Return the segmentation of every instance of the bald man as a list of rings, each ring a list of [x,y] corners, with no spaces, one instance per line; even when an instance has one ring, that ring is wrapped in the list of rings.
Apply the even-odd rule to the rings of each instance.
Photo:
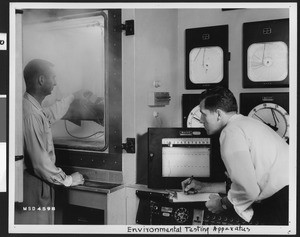
[[[24,146],[24,158],[26,169],[24,173],[24,198],[23,207],[18,216],[20,224],[54,224],[54,192],[53,185],[73,186],[80,185],[84,183],[83,175],[77,172],[67,176],[64,171],[55,165],[56,160],[51,129],[51,125],[56,121],[62,118],[75,98],[83,98],[82,92],[77,92],[57,102],[50,107],[44,108],[41,105],[46,96],[50,95],[56,83],[55,76],[54,65],[46,60],[38,59],[34,59],[27,64],[23,71],[26,87],[26,91],[23,98],[23,124]]]

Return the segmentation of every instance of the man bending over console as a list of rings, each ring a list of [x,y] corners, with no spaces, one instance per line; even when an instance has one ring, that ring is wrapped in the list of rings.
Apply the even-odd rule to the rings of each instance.
[[[201,114],[201,121],[204,125],[205,129],[209,135],[220,133],[220,150],[222,159],[227,170],[227,174],[231,181],[231,184],[226,196],[222,198],[216,195],[211,195],[210,200],[205,203],[209,211],[217,214],[233,208],[242,219],[248,222],[257,222],[261,224],[272,225],[288,225],[288,194],[289,174],[288,170],[289,162],[289,146],[274,130],[260,121],[242,115],[237,113],[237,103],[231,91],[225,88],[217,87],[218,88],[209,89],[201,94],[200,108]],[[186,179],[182,183],[185,192],[193,188],[200,192],[207,192],[226,193],[226,183],[209,183]]]

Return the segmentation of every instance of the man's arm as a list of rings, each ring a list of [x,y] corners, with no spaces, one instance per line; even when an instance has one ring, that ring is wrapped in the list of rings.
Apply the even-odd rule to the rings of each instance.
[[[190,182],[189,183],[189,178],[181,182],[183,190],[184,191],[189,191],[190,189],[194,189],[198,191],[196,192],[203,193],[226,193],[226,186],[225,182],[214,182],[216,183],[208,182],[204,182],[198,181],[194,179]]]
[[[52,124],[57,121],[61,119],[67,112],[71,104],[75,98],[76,97],[72,94],[62,99],[57,101],[52,105],[48,107],[43,108],[43,111],[48,119],[50,124]]]
[[[47,140],[43,135],[44,133],[43,128],[42,119],[37,116],[33,115],[24,120],[24,129],[23,127],[24,133],[25,147],[28,154],[35,174],[44,180],[57,185],[61,185],[70,186],[73,184],[73,180],[72,176],[69,176],[64,173],[61,168],[56,167],[51,158],[48,152],[46,147]]]
[[[88,92],[90,91],[86,90],[82,90],[84,89],[77,91],[74,93],[62,99],[57,101],[52,105],[43,109],[44,112],[50,123],[51,124],[61,119],[67,112],[69,108],[71,103],[75,100],[87,100],[87,99],[84,95]]]

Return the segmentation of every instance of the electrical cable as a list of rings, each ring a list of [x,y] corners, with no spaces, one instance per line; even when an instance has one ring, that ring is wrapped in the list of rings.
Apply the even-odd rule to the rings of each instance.
[[[71,134],[67,127],[67,120],[63,121],[65,122],[65,127],[66,131],[68,134],[70,136],[77,139],[85,139],[90,138],[95,135],[98,134],[102,133],[100,137],[102,137],[104,135],[104,131],[98,131],[90,135],[82,137],[74,136],[76,135]]]
[[[92,137],[96,135],[97,134],[101,134],[101,136],[100,137],[104,136],[104,131],[98,131],[90,135],[82,137],[76,136],[72,134],[71,134],[67,127],[67,120],[64,121],[66,131],[68,134],[70,136],[77,139],[87,139]],[[99,124],[101,124],[101,122],[99,118],[96,113],[92,110],[86,105],[82,103],[80,104],[84,107],[85,107],[86,110],[88,110],[96,116],[96,119]]]

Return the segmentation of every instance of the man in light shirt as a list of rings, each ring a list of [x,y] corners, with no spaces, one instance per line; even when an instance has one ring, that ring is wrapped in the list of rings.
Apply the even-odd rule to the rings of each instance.
[[[41,105],[46,96],[51,94],[53,89],[56,84],[55,75],[53,64],[45,60],[39,59],[34,59],[28,63],[24,69],[24,76],[26,87],[26,91],[23,98],[23,124],[24,146],[24,160],[26,167],[24,174],[24,198],[23,207],[19,216],[18,216],[20,224],[54,224],[54,192],[53,185],[73,186],[83,184],[84,180],[83,175],[77,172],[70,175],[66,175],[63,170],[55,165],[56,158],[51,130],[51,125],[56,121],[60,119],[64,116],[73,100],[78,98],[83,98],[82,92],[77,92],[57,102],[50,107],[44,108]]]
[[[221,156],[227,170],[227,174],[231,181],[230,187],[226,190],[226,183],[215,183],[201,182],[194,180],[188,185],[189,179],[182,182],[183,188],[187,191],[193,188],[200,192],[205,192],[228,193],[223,199],[217,195],[211,195],[210,200],[205,203],[208,210],[214,213],[219,213],[234,210],[237,215],[247,222],[252,222],[269,225],[288,225],[288,194],[289,174],[288,170],[289,162],[289,146],[274,130],[262,122],[249,117],[244,116],[237,113],[237,104],[232,92],[225,88],[217,87],[218,88],[209,89],[201,94],[200,110],[201,112],[201,120],[209,136],[210,135],[220,133],[220,148]]]

